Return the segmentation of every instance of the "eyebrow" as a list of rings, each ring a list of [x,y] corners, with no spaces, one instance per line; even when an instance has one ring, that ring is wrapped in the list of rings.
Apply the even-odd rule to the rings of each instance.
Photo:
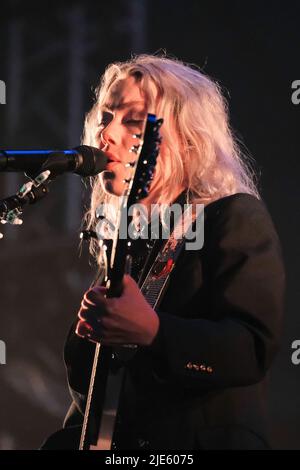
[[[140,101],[137,100],[133,101],[125,102],[114,105],[111,105],[105,104],[101,106],[101,110],[107,111],[122,110],[128,108],[132,106],[143,104],[143,105],[145,104],[144,101]]]

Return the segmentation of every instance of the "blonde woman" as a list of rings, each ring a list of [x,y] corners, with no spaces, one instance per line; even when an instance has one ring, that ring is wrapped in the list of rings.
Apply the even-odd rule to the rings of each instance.
[[[103,289],[95,287],[85,293],[79,313],[67,340],[65,354],[69,383],[74,403],[65,425],[81,423],[88,386],[95,342],[110,345],[134,343],[140,346],[134,358],[127,366],[125,387],[121,399],[120,420],[115,437],[117,449],[263,449],[269,447],[265,418],[266,392],[266,374],[271,365],[279,344],[284,292],[284,270],[278,238],[271,219],[255,185],[253,174],[230,129],[227,106],[218,85],[195,67],[164,57],[141,55],[129,61],[110,65],[105,72],[97,91],[95,104],[85,120],[84,143],[99,147],[107,154],[109,161],[105,172],[94,178],[90,210],[87,216],[88,227],[95,230],[97,208],[102,204],[108,220],[114,220],[114,210],[124,189],[124,182],[132,156],[128,151],[132,144],[132,135],[142,131],[147,113],[152,112],[165,120],[161,130],[163,138],[156,171],[149,194],[142,202],[146,209],[152,204],[201,203],[205,205],[205,239],[202,249],[195,251],[183,250],[171,275],[169,285],[159,310],[152,309],[140,291],[136,282],[149,250],[149,243],[140,244],[136,259],[135,279],[125,275],[123,294],[119,299],[105,299]],[[92,241],[91,250],[100,263],[101,255],[97,241]]]

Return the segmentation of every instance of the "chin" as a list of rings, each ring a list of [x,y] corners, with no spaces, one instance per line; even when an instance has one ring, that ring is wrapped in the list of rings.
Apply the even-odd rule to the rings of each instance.
[[[124,187],[122,186],[125,186],[118,181],[119,179],[114,172],[110,171],[105,171],[100,175],[102,176],[101,181],[103,190],[108,194],[116,196],[122,196]]]
[[[109,194],[112,195],[117,196],[119,197],[123,195],[123,190],[119,187],[118,186],[115,181],[111,180],[105,180],[103,183],[104,191]]]

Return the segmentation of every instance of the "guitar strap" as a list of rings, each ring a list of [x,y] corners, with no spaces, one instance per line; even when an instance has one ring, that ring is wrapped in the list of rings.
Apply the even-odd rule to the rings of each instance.
[[[163,245],[155,259],[146,277],[141,286],[141,291],[151,307],[155,309],[160,304],[169,280],[170,275],[173,270],[181,252],[185,245],[185,242],[188,234],[190,234],[194,223],[199,214],[192,213],[192,207],[190,204],[188,207],[179,218],[169,238]]]

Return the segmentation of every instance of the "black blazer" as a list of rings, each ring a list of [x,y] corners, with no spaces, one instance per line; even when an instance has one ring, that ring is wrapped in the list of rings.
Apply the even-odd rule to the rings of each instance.
[[[141,348],[129,364],[120,410],[120,421],[116,435],[117,446],[122,449],[261,449],[269,447],[265,418],[266,394],[266,373],[271,365],[280,340],[284,298],[285,276],[279,240],[270,216],[263,202],[248,194],[238,193],[218,200],[205,207],[205,239],[203,248],[198,251],[183,250],[171,275],[169,285],[159,310],[160,326],[158,334],[151,346]],[[95,345],[75,335],[73,325],[65,346],[65,360],[70,388],[74,403],[66,418],[65,426],[82,421],[82,417]]]

